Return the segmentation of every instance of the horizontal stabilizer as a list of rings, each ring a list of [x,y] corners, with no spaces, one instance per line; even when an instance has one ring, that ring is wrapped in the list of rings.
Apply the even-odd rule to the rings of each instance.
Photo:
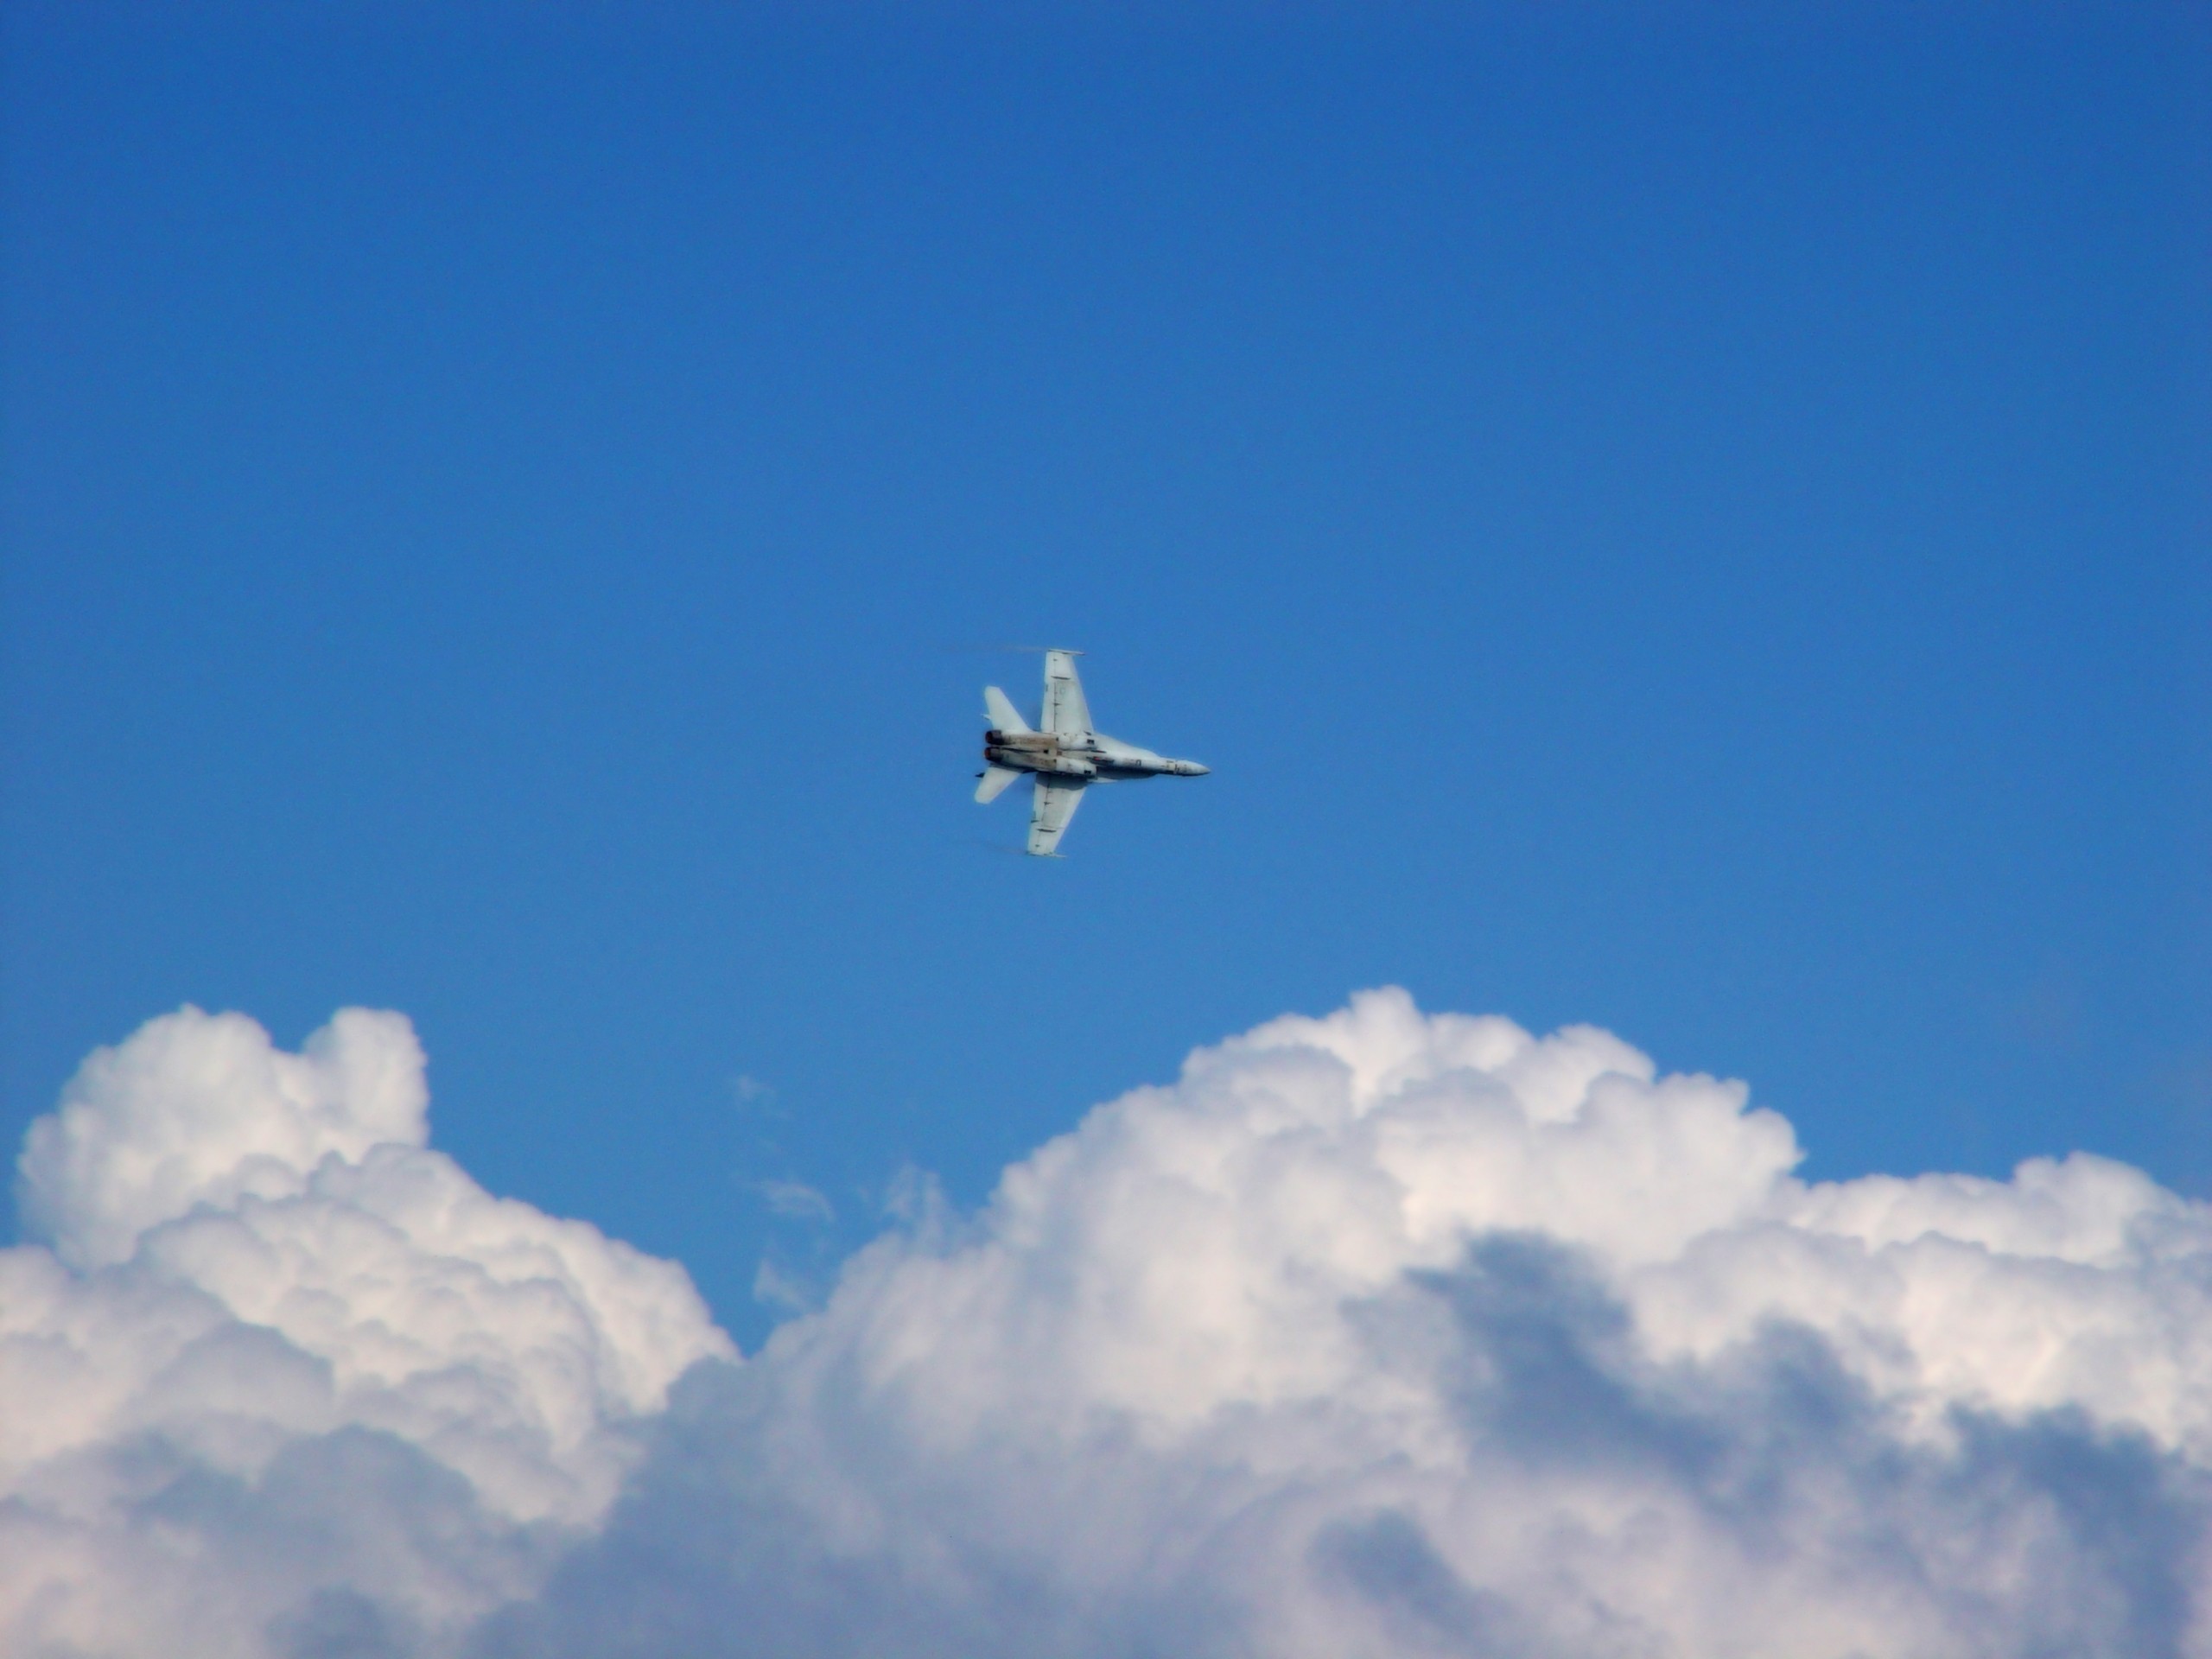
[[[1014,734],[1027,734],[1033,729],[1001,690],[995,685],[984,688],[985,712],[993,729]]]
[[[1018,770],[993,766],[987,768],[975,793],[976,802],[987,804],[994,800],[1022,774]]]

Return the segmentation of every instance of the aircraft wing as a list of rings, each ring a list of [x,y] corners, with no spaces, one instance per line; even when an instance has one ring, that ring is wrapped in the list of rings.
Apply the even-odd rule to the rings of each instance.
[[[1074,652],[1053,649],[1046,652],[1045,659],[1045,693],[1040,729],[1047,733],[1063,735],[1086,735],[1093,730],[1086,700],[1074,663]]]
[[[1026,849],[1030,855],[1042,856],[1055,855],[1059,839],[1079,806],[1084,785],[1049,782],[1039,777],[1035,788],[1032,821]]]

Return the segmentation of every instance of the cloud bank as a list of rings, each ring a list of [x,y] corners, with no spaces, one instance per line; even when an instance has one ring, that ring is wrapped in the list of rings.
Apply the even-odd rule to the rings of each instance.
[[[670,1383],[697,1361],[734,1355],[680,1268],[482,1190],[428,1141],[423,1054],[404,1018],[349,1009],[292,1056],[244,1017],[188,1011],[156,1020],[82,1067],[56,1113],[35,1123],[19,1163],[23,1214],[40,1243],[0,1252],[0,1651],[10,1656],[368,1654],[427,1649],[538,1583],[550,1560],[602,1517],[636,1459],[635,1423],[664,1407]]]
[[[977,1216],[927,1205],[847,1264],[830,1300],[741,1363],[677,1268],[481,1189],[428,1144],[420,1051],[399,1017],[348,1010],[292,1056],[239,1016],[170,1015],[90,1060],[20,1160],[29,1243],[0,1254],[0,1651],[22,1655],[1024,1656],[2212,1656],[2212,1213],[2106,1160],[2031,1160],[2006,1182],[1941,1175],[1803,1184],[1791,1128],[1730,1082],[1669,1075],[1615,1037],[1583,1027],[1538,1039],[1503,1019],[1421,1014],[1402,992],[1378,991],[1324,1019],[1286,1018],[1191,1057],[1176,1084],[1125,1095],[1012,1168]]]

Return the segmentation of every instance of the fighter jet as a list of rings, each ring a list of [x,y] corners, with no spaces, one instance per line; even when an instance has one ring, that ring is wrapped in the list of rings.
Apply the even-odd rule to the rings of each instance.
[[[984,689],[985,716],[991,727],[985,735],[983,753],[987,764],[974,797],[980,804],[991,802],[1025,772],[1035,775],[1034,798],[1027,848],[1029,855],[1058,857],[1058,844],[1089,785],[1095,783],[1140,779],[1162,775],[1201,777],[1211,769],[1194,761],[1167,758],[1095,731],[1073,659],[1078,652],[1055,649],[1045,653],[1043,705],[1038,729],[1033,729],[998,686]]]

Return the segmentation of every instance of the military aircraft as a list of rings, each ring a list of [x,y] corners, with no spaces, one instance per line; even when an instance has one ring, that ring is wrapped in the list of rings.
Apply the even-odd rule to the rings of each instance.
[[[1054,649],[1045,652],[1043,705],[1037,728],[1033,729],[998,686],[984,689],[985,716],[991,727],[985,735],[983,753],[987,764],[974,797],[980,804],[991,802],[1025,772],[1035,775],[1034,799],[1026,851],[1034,856],[1060,856],[1056,849],[1087,787],[1095,783],[1141,779],[1161,775],[1202,776],[1211,769],[1194,761],[1167,758],[1095,731],[1073,659],[1079,652]]]

